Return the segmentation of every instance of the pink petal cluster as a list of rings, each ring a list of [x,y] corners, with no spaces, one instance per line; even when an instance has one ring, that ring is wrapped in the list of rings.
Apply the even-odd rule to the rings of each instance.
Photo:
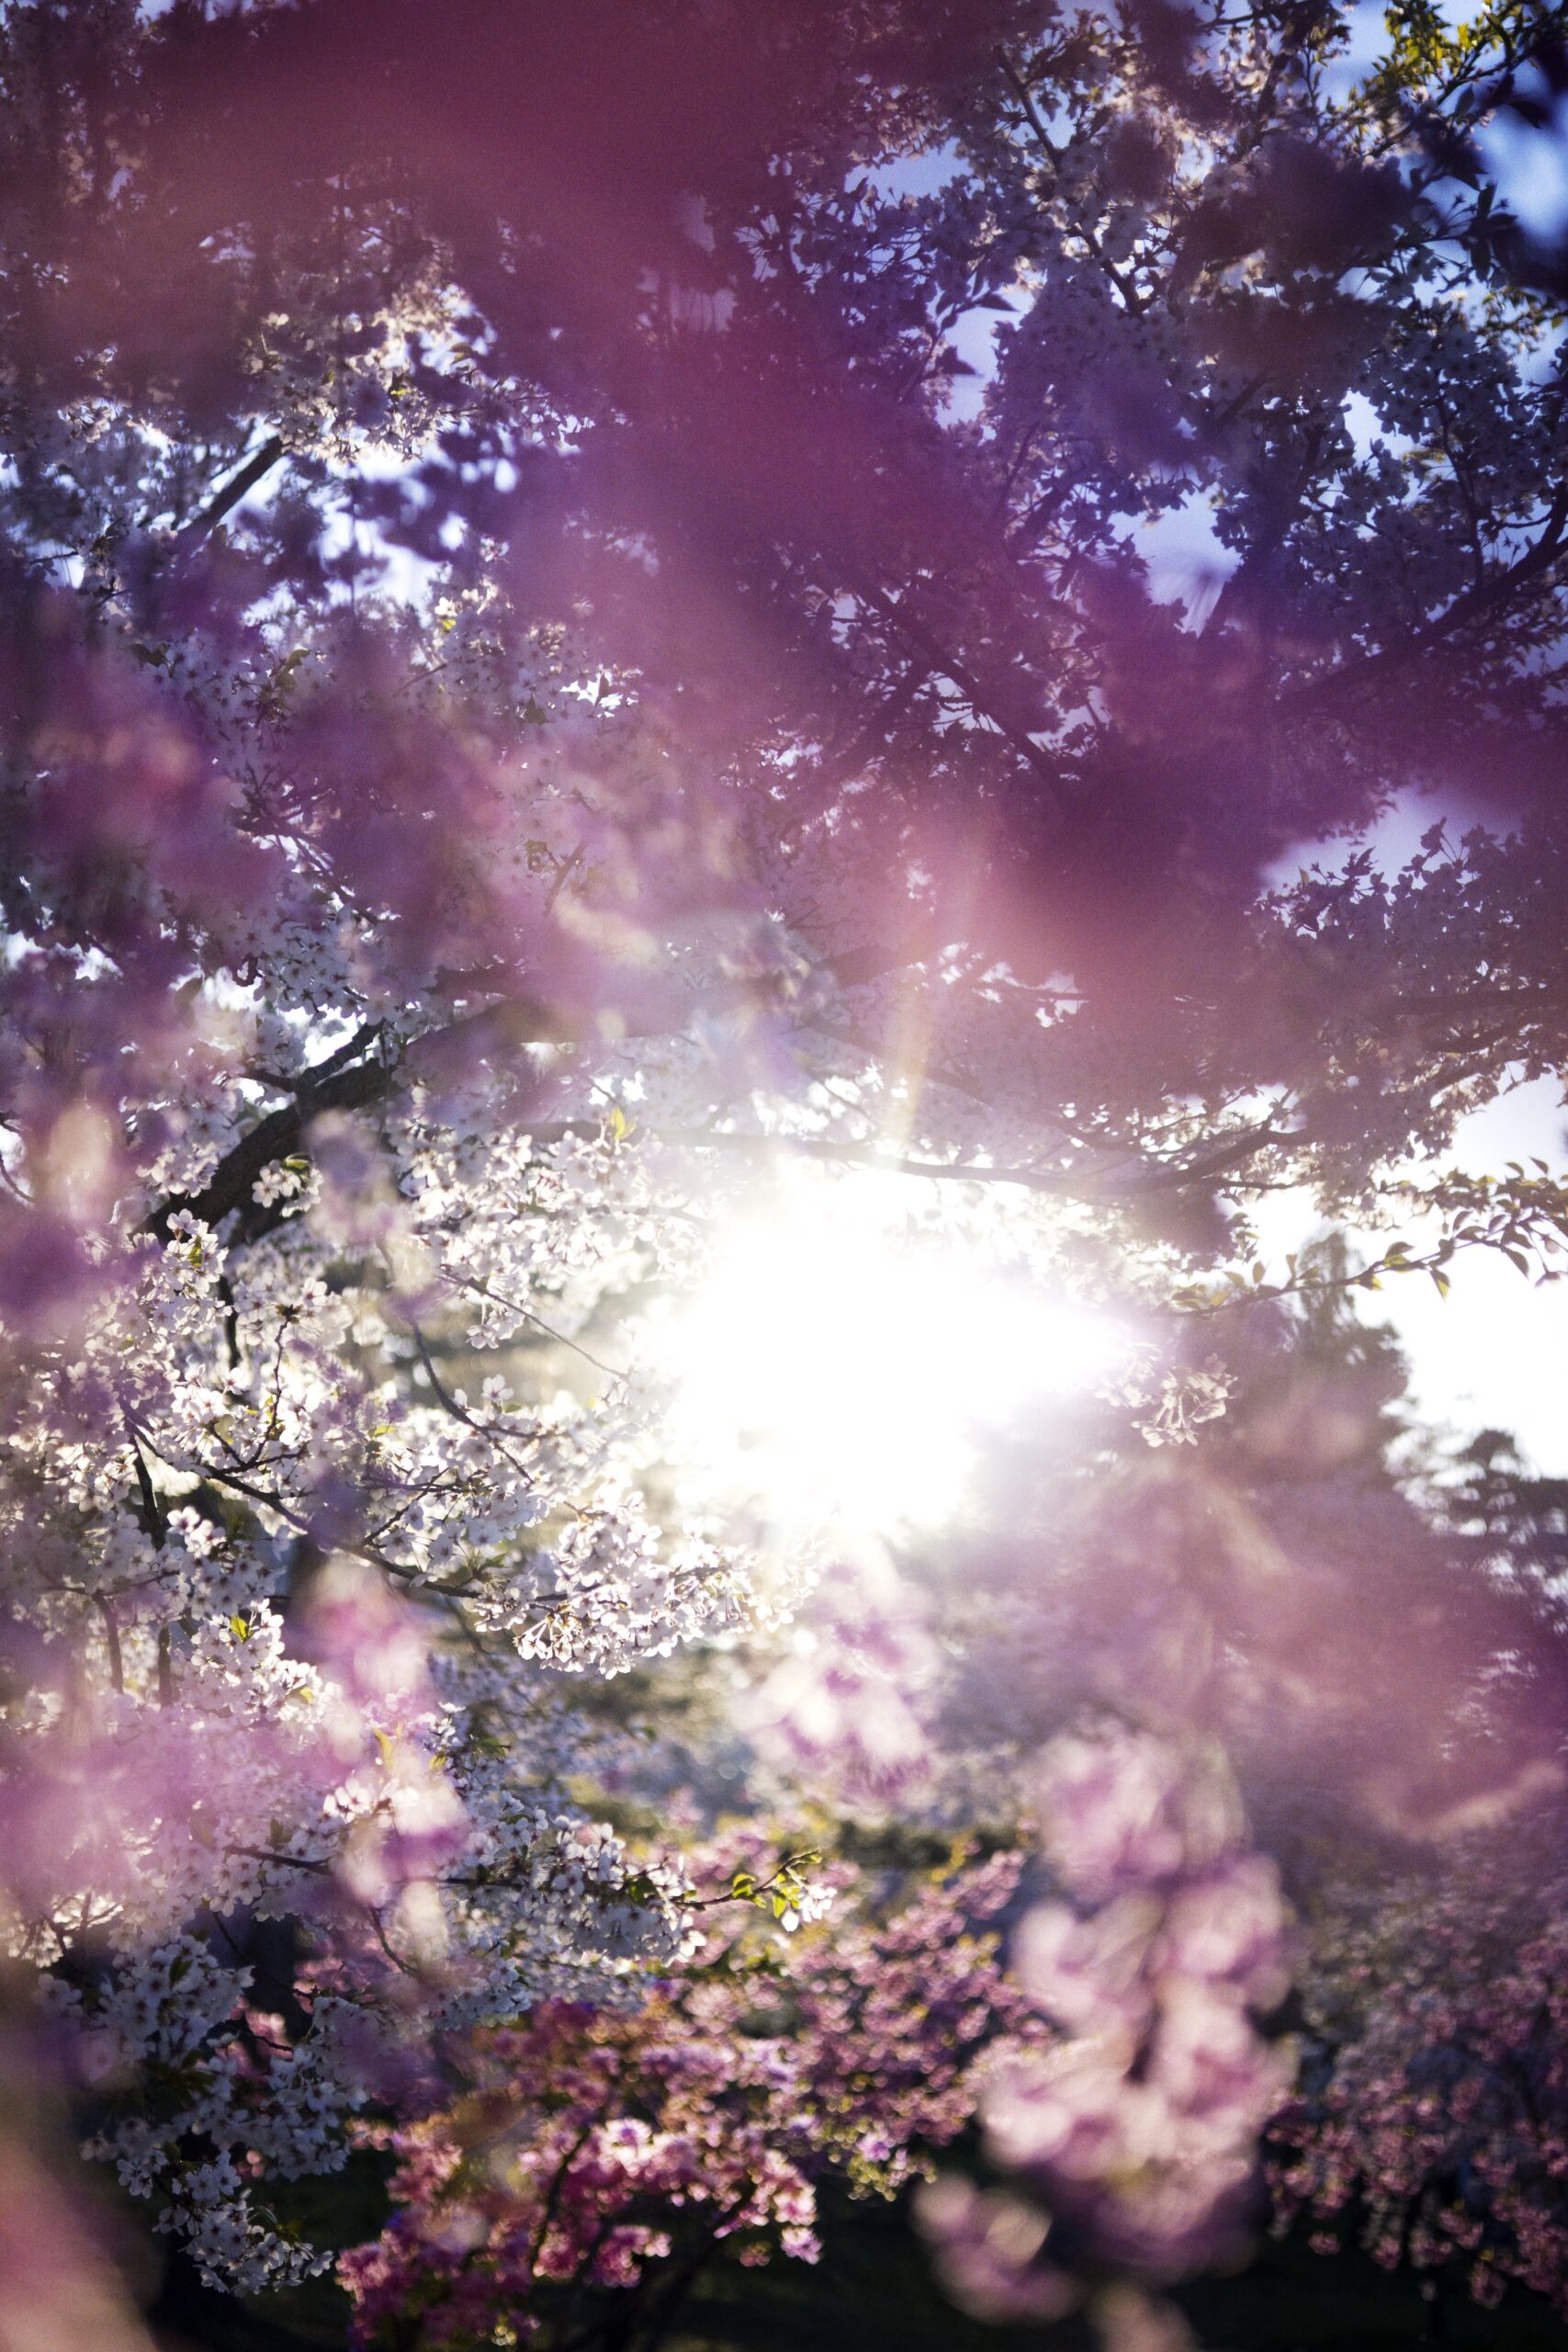
[[[1303,1987],[1312,2038],[1302,2094],[1271,2130],[1269,2176],[1280,2227],[1301,2217],[1315,2220],[1318,2250],[1331,2252],[1355,2229],[1380,2263],[1462,2275],[1478,2302],[1495,2303],[1511,2279],[1537,2290],[1568,2315],[1568,1927],[1561,1876],[1533,1873],[1528,1838],[1490,1854],[1465,1853],[1438,1876],[1413,1880],[1379,1901],[1343,1899],[1331,1908]]]
[[[998,1963],[996,1935],[974,1928],[1003,1908],[1016,1888],[1021,1858],[1007,1855],[929,1885],[893,1917],[758,1951],[734,1942],[633,2010],[548,2000],[520,2024],[480,2032],[471,2052],[472,2092],[453,2109],[394,2133],[396,2218],[381,2238],[344,2256],[340,2272],[356,2302],[355,2341],[445,2346],[488,2339],[499,2320],[527,2338],[606,2289],[660,2293],[722,2246],[744,2263],[818,2258],[816,2183],[831,2173],[861,2193],[891,2193],[963,2128],[975,2109],[979,2053],[998,2033],[1039,2030]]]
[[[1142,1733],[1062,1736],[1044,1754],[1044,1848],[1067,1899],[1035,1908],[1020,1926],[1014,1957],[1022,1989],[1065,2033],[1054,2045],[1009,2047],[994,2064],[982,2108],[988,2154],[1038,2199],[944,2197],[927,2200],[923,2217],[953,2290],[979,2311],[1026,2317],[1066,2297],[1072,2278],[1110,2268],[1159,2282],[1236,2254],[1256,2205],[1258,2136],[1290,2086],[1293,2054],[1259,2033],[1254,2016],[1277,2005],[1287,1986],[1284,1912],[1273,1863],[1244,1848],[1240,1812],[1224,1763],[1213,1752]]]
[[[937,1653],[914,1594],[881,1550],[848,1550],[831,1568],[803,1613],[792,1647],[750,1698],[743,1720],[760,1753],[796,1779],[845,1798],[886,1801],[921,1781],[928,1770],[931,1737],[919,1710],[921,1688],[932,1676]]]

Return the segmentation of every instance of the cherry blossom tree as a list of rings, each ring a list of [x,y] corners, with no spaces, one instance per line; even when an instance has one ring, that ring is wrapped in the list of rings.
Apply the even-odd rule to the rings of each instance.
[[[497,2028],[480,2043],[476,2080],[459,2109],[399,2134],[398,2214],[383,2239],[345,2259],[360,2338],[373,2343],[416,2310],[432,2342],[486,2340],[499,2322],[523,2340],[658,2341],[683,2289],[716,2248],[731,2242],[742,2264],[760,2265],[774,2252],[817,2260],[815,2180],[836,2172],[860,2195],[891,2195],[911,2173],[911,2142],[942,2146],[972,2114],[978,2057],[991,2037],[1021,2052],[1043,2036],[1043,2017],[996,1966],[997,1935],[970,1932],[1007,1905],[1021,1858],[1006,1854],[927,1884],[890,1922],[844,1924],[837,1937],[784,1955],[743,1934],[714,1939],[699,1968],[629,2013],[547,2002],[523,2028]]]
[[[92,2116],[90,2144],[209,2277],[252,2292],[331,2264],[288,2221],[287,2184],[341,2167],[362,2132],[400,2132],[410,2222],[349,2272],[363,2292],[490,2301],[540,2278],[657,2294],[680,2135],[712,2127],[710,2196],[801,2252],[812,2179],[844,2146],[819,2079],[852,1954],[885,1988],[854,2034],[931,2035],[897,1921],[834,1932],[813,1850],[876,1813],[1029,1849],[1032,1757],[1176,1842],[1119,1875],[1046,1825],[1010,1990],[986,1977],[930,2101],[880,2087],[863,2121],[899,2182],[978,2105],[1012,2189],[935,2191],[951,2273],[991,2307],[1063,2308],[1108,2268],[1158,2280],[1230,2246],[1255,2208],[1257,2134],[1283,2092],[1280,1863],[1303,1868],[1280,1759],[1325,1757],[1322,1803],[1395,1840],[1547,1791],[1561,1739],[1542,1545],[1520,1533],[1505,1590],[1431,1495],[1353,1475],[1387,1401],[1376,1368],[1312,1355],[1347,1295],[1492,1248],[1549,1279],[1568,1239],[1568,1187],[1549,1166],[1480,1175],[1446,1161],[1461,1114],[1562,1061],[1562,265],[1508,212],[1498,160],[1550,130],[1564,75],[1557,13],[1500,0],[1461,33],[1401,6],[1366,73],[1333,6],[1129,6],[1109,17],[1031,0],[540,6],[27,0],[2,12],[0,1277],[6,1940],[39,1996],[38,2059]],[[762,2066],[740,1986],[714,1980],[716,1917],[775,1894],[799,2028]],[[441,2233],[464,2068],[504,2106],[522,2173],[482,2192],[486,2256]],[[1366,827],[1424,791],[1433,822],[1402,865],[1359,847],[1277,880],[1284,852]],[[1271,1262],[1257,1220],[1288,1189],[1370,1238]],[[1017,2048],[985,2094],[968,2059],[1029,2011],[1063,2046]],[[933,1972],[954,1966],[963,1906],[918,1897]],[[773,1847],[713,1851],[738,1779]],[[705,2018],[711,2074],[674,2080],[670,2035]],[[632,2113],[577,2120],[609,2056]],[[1183,530],[1207,550],[1173,594],[1161,552]],[[523,2063],[548,2075],[553,2122],[514,2104]],[[1367,1704],[1353,1657],[1384,1660],[1397,1703]],[[1135,2140],[1162,2196],[1115,2191]],[[1359,1572],[1389,1549],[1408,1566],[1365,1602]]]
[[[1299,2098],[1277,2120],[1271,2141],[1277,2209],[1283,2220],[1303,2211],[1316,2219],[1318,2244],[1332,2249],[1344,2225],[1358,2226],[1378,2261],[1462,2278],[1476,2301],[1495,2304],[1514,2278],[1564,2303],[1561,1884],[1551,1873],[1558,1825],[1551,1819],[1516,1829],[1507,1853],[1463,1849],[1435,1885],[1428,1872],[1391,1887],[1340,1886],[1325,1917],[1307,1984],[1308,2057]],[[1534,1883],[1519,1862],[1528,1854],[1538,1865]]]

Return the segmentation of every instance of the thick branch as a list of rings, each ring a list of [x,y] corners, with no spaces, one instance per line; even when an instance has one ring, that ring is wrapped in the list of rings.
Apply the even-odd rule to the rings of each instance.
[[[375,1059],[349,1064],[312,1083],[307,1072],[293,1101],[266,1114],[223,1156],[207,1185],[198,1193],[172,1195],[144,1220],[142,1231],[159,1241],[167,1241],[173,1216],[186,1210],[204,1223],[214,1226],[231,1212],[250,1205],[254,1184],[265,1167],[300,1152],[309,1122],[326,1110],[364,1108],[385,1098],[394,1084],[395,1065]]]
[[[371,1051],[384,1038],[381,1024],[367,1024],[332,1056],[298,1077],[293,1100],[266,1114],[226,1152],[200,1193],[171,1196],[147,1216],[141,1229],[155,1239],[167,1240],[172,1217],[185,1210],[209,1225],[251,1204],[254,1186],[265,1167],[302,1151],[310,1122],[325,1111],[364,1109],[387,1099],[404,1080],[404,1062],[425,1048],[467,1045],[480,1058],[490,1052],[536,1043],[571,1043],[574,1035],[569,1023],[529,999],[495,1001],[413,1040],[407,1049]]]
[[[941,1161],[886,1152],[875,1145],[829,1137],[710,1129],[651,1131],[654,1142],[678,1148],[716,1148],[802,1156],[856,1165],[928,1181],[1008,1184],[1072,1199],[1113,1202],[1207,1182],[1239,1166],[1271,1143],[1286,1139],[1278,1129],[1267,1125],[1219,1141],[1213,1148],[1184,1160],[1149,1160],[1120,1176],[955,1161]],[[535,1139],[544,1142],[600,1131],[594,1122],[565,1121],[533,1128]]]
[[[177,535],[178,544],[183,547],[194,546],[208,536],[285,455],[281,437],[274,434],[253,454]]]

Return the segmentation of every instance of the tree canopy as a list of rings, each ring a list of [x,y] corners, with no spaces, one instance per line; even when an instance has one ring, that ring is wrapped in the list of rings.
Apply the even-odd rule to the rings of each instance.
[[[1489,1250],[1551,1283],[1568,1248],[1568,1174],[1544,1161],[1479,1170],[1453,1150],[1461,1120],[1525,1080],[1561,1080],[1568,1040],[1564,253],[1515,212],[1568,86],[1561,11],[1499,0],[1468,21],[1396,0],[1369,57],[1362,12],[1315,0],[837,0],[444,1],[20,0],[0,11],[0,1630],[5,1923],[31,2070],[206,2279],[254,2296],[331,2267],[299,2184],[360,2167],[381,2183],[374,2228],[341,2265],[364,2343],[655,2346],[711,2259],[812,2256],[818,2187],[898,2195],[979,2120],[917,2209],[959,2301],[1044,2326],[1083,2310],[1128,2351],[1180,2323],[1145,2295],[1242,2250],[1268,2218],[1365,2216],[1380,2259],[1568,2298],[1553,1894],[1530,1868],[1562,1812],[1563,1495],[1490,1432],[1461,1451],[1401,1409],[1404,1372],[1362,1295]],[[87,2256],[26,2289],[56,2333],[138,2326]],[[19,2126],[8,2165],[62,2245],[87,2227]],[[1258,1236],[1281,1193],[1320,1230],[1281,1259]]]

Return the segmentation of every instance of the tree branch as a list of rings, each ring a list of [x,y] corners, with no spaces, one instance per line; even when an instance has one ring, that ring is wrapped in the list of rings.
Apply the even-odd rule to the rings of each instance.
[[[1306,708],[1371,682],[1419,657],[1466,623],[1483,617],[1547,571],[1563,551],[1568,531],[1568,481],[1557,489],[1540,536],[1516,562],[1486,582],[1462,594],[1434,621],[1378,651],[1346,663],[1325,676],[1287,690],[1280,698],[1281,708]]]
[[[1001,709],[973,672],[942,645],[926,625],[901,602],[896,603],[883,589],[868,585],[856,591],[883,616],[895,631],[924,654],[933,670],[952,680],[977,717],[987,718],[1022,758],[1045,787],[1045,804],[1051,817],[1060,821],[1065,813],[1059,765],[1017,721]]]
[[[284,456],[284,445],[280,436],[273,434],[213,495],[207,504],[176,535],[176,544],[183,548],[197,545],[209,535]]]

